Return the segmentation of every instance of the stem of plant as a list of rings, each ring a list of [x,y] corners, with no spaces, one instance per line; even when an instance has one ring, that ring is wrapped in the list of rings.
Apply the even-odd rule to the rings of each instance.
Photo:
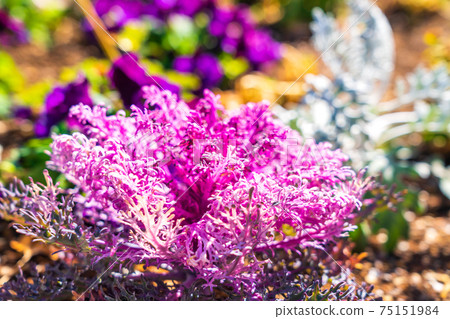
[[[120,55],[120,53],[116,46],[115,42],[107,32],[106,27],[101,19],[98,15],[95,9],[90,0],[77,0],[78,5],[80,6],[81,10],[92,27],[95,35],[106,56],[112,61],[116,60]]]

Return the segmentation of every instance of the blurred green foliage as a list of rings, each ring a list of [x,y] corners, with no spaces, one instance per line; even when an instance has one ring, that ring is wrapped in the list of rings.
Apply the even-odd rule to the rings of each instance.
[[[318,7],[327,12],[334,12],[341,5],[345,4],[345,0],[261,0],[240,0],[236,2],[250,5],[255,8],[258,7],[270,6],[274,2],[279,5],[275,6],[281,8],[282,12],[281,19],[277,22],[277,26],[285,27],[291,24],[301,22],[308,22],[312,21],[312,9]]]
[[[0,51],[0,117],[6,116],[9,112],[12,102],[11,100],[14,93],[20,92],[23,88],[25,84],[25,80],[17,67],[13,59],[10,55],[5,52]]]
[[[300,21],[308,22],[312,20],[312,8],[318,7],[328,12],[335,11],[338,6],[346,3],[342,0],[282,0],[285,9],[284,16],[281,22],[283,24],[287,24]]]
[[[2,177],[7,176],[14,176],[26,183],[30,182],[29,177],[32,177],[34,181],[45,182],[42,172],[46,167],[45,164],[49,157],[45,152],[50,150],[49,145],[51,142],[51,138],[47,138],[45,139],[33,139],[29,140],[21,147],[13,150],[8,158],[1,161],[0,166],[0,170]],[[51,172],[51,176],[55,178],[60,174],[52,171]]]
[[[37,109],[41,107],[45,99],[45,97],[52,87],[51,81],[46,80],[30,85],[27,84],[26,80],[20,71],[12,57],[7,52],[0,51],[0,117],[5,117],[9,114],[11,106],[16,106],[25,105],[29,107]]]

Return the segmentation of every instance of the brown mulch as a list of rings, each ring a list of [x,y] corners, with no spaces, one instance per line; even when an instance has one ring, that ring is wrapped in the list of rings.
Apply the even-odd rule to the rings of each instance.
[[[57,80],[63,68],[77,65],[86,58],[92,56],[101,56],[99,48],[95,45],[95,41],[89,41],[84,34],[80,22],[70,18],[65,18],[58,27],[53,35],[54,43],[48,48],[34,44],[27,44],[2,48],[2,49],[12,56],[19,69],[24,75],[27,83],[32,84],[44,80]]]
[[[392,255],[384,254],[380,248],[382,244],[384,234],[374,236],[371,240],[371,246],[368,250],[368,258],[363,263],[363,268],[358,272],[358,278],[374,285],[376,294],[386,300],[450,300],[450,211],[442,212],[435,216],[432,201],[441,203],[440,207],[447,207],[443,203],[449,202],[443,198],[437,198],[436,194],[428,194],[428,205],[431,210],[423,216],[418,216],[411,212],[406,213],[406,217],[410,223],[410,238],[400,242]],[[389,3],[393,0],[379,1],[385,4],[386,12],[393,29],[396,48],[396,56],[394,77],[403,76],[411,72],[420,65],[427,66],[423,59],[423,52],[427,47],[424,41],[424,34],[430,31],[441,35],[445,33],[450,36],[450,21],[436,13],[425,12],[415,16],[408,15],[397,7]]]
[[[413,213],[407,213],[407,217],[410,222],[411,231],[409,240],[400,241],[393,255],[386,255],[378,249],[384,239],[380,235],[372,237],[372,247],[368,250],[369,254],[367,259],[362,262],[362,269],[356,272],[358,280],[363,280],[375,286],[374,293],[386,300],[418,300],[422,301],[433,300],[450,300],[450,245],[450,217],[417,216]]]

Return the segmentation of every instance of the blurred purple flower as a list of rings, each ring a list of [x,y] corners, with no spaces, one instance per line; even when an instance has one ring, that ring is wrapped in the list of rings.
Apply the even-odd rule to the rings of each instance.
[[[212,1],[210,0],[178,0],[177,3],[177,13],[184,14],[190,16],[192,16],[197,13],[204,7],[208,6]]]
[[[273,40],[267,32],[259,30],[250,30],[244,34],[245,51],[244,55],[248,58],[251,63],[258,65],[266,63],[271,61],[278,60],[281,56],[281,45]]]
[[[89,83],[86,78],[82,77],[75,81],[68,84],[69,85],[55,87],[51,93],[46,97],[44,109],[40,115],[35,125],[35,133],[37,137],[47,137],[49,134],[52,126],[65,119],[66,119],[69,112],[70,107],[79,103],[91,105],[92,101],[89,95]]]
[[[262,64],[279,59],[281,56],[280,44],[273,39],[267,31],[259,30],[256,23],[252,18],[250,12],[246,6],[238,6],[227,8],[214,8],[211,21],[208,30],[210,34],[220,39],[220,45],[222,50],[233,55],[243,56],[249,60],[256,69]]]
[[[190,56],[180,56],[175,58],[173,63],[173,67],[176,71],[185,73],[192,72],[193,72],[195,68],[195,64],[194,57]]]
[[[210,23],[207,29],[211,35],[218,38],[220,47],[223,51],[231,54],[246,57],[255,68],[259,68],[261,64],[276,60],[278,60],[281,56],[280,44],[274,40],[267,31],[259,30],[258,26],[252,17],[249,9],[247,5],[227,6],[228,7],[218,6],[216,1],[212,0],[164,0],[142,1],[118,0],[99,0],[94,4],[98,13],[104,20],[108,28],[119,29],[125,25],[127,21],[138,18],[144,15],[152,16],[165,21],[168,14],[183,14],[192,16],[200,12],[206,12],[210,17]]]
[[[196,69],[198,73],[202,79],[203,85],[206,89],[214,86],[219,83],[223,75],[223,71],[221,66],[219,62],[216,57],[211,54],[203,53],[198,56],[196,60]]]
[[[196,56],[182,56],[175,58],[173,63],[173,67],[176,71],[184,73],[195,73],[199,75],[202,81],[202,88],[210,88],[218,84],[224,75],[222,67],[217,59],[213,54],[203,53]]]
[[[162,10],[168,10],[172,9],[176,6],[177,2],[177,0],[155,0],[154,3],[155,6]]]
[[[114,62],[112,67],[108,74],[111,83],[119,92],[125,107],[128,108],[132,105],[135,105],[139,107],[144,107],[142,87],[148,85],[155,85],[178,95],[180,91],[179,87],[170,83],[158,76],[149,76],[139,64],[138,57],[134,54],[129,53],[122,56]]]
[[[192,17],[200,13],[208,15],[209,25],[205,28],[213,38],[214,47],[200,47],[195,57],[177,56],[176,52],[172,67],[180,72],[196,73],[202,80],[202,88],[211,88],[219,83],[223,76],[223,70],[214,55],[207,53],[212,51],[217,52],[223,51],[233,56],[241,56],[246,58],[250,63],[253,69],[258,69],[265,63],[277,60],[281,57],[280,44],[273,39],[267,31],[259,30],[257,23],[253,20],[248,5],[233,5],[224,7],[214,0],[152,0],[144,1],[116,0],[97,0],[95,6],[98,13],[105,22],[108,28],[120,29],[130,20],[145,17],[153,17],[160,20],[160,27],[163,28],[171,14],[181,14]],[[143,84],[153,84],[147,81],[135,81],[137,84],[132,85],[128,93],[121,94],[122,98],[127,106],[133,103],[141,105],[141,97],[135,95]],[[143,73],[138,78],[144,78],[144,73],[139,70],[135,72]],[[165,89],[173,90],[163,85]],[[128,90],[119,85],[123,90]]]
[[[173,14],[181,14],[186,15],[191,17],[203,10],[207,9],[214,0],[155,0],[153,1],[147,1],[143,13],[144,14],[152,16],[162,20],[166,19],[168,15]]]
[[[10,16],[7,12],[0,9],[0,44],[7,45],[19,43],[23,43],[27,42],[28,34],[26,29],[22,22]]]
[[[213,11],[212,18],[208,29],[209,29],[210,34],[216,37],[221,37],[225,35],[226,26],[233,21],[234,17],[234,12],[228,9],[220,8],[215,8]]]
[[[164,20],[167,15],[173,13],[183,14],[191,17],[209,5],[213,1],[209,0],[155,0],[151,1],[133,0],[97,0],[94,4],[96,11],[105,23],[109,30],[113,30],[116,31],[123,27],[128,21],[140,18],[142,16],[151,16],[159,19]]]
[[[230,54],[236,55],[240,43],[239,39],[228,38],[224,38],[221,42],[221,49],[225,52],[226,52]]]
[[[17,106],[12,109],[12,114],[14,118],[19,119],[31,119],[32,117],[32,111],[29,107],[25,106]]]
[[[95,8],[98,14],[102,19],[108,29],[116,31],[123,27],[129,20],[137,19],[140,18],[144,11],[145,7],[142,1],[128,0],[97,0],[95,3]],[[91,30],[90,25],[87,29]]]

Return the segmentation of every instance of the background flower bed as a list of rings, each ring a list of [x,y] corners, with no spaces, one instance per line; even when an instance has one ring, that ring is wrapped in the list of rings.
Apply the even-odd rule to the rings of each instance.
[[[432,13],[436,10],[441,10],[440,7],[434,6],[430,12],[425,14],[421,13],[418,14],[416,9],[410,8],[406,2],[401,2],[399,6],[398,4],[385,2],[380,1],[380,5],[384,6],[390,12],[391,22],[394,28],[394,34],[397,38],[397,53],[396,58],[398,62],[396,65],[400,65],[400,74],[406,74],[413,70],[421,59],[429,57],[433,57],[430,62],[434,63],[437,56],[443,56],[445,61],[446,53],[442,54],[442,48],[436,50],[441,53],[432,53],[433,49],[429,49],[427,49],[427,44],[423,41],[422,36],[417,36],[417,32],[427,35],[425,30],[439,34],[439,27],[445,19],[441,14]],[[250,86],[251,87],[245,86],[249,83],[263,83],[259,86],[264,89],[268,86],[271,87],[276,86],[273,80],[278,73],[268,70],[270,77],[265,77],[258,74],[251,74],[248,76],[254,76],[253,81],[249,81],[250,78],[243,77],[237,80],[237,84],[236,89],[237,95],[233,92],[224,92],[223,97],[226,98],[230,98],[230,100],[223,104],[230,105],[229,101],[233,101],[242,102],[250,100],[259,100],[261,95],[260,91],[266,91],[264,90],[258,90],[258,85]],[[419,275],[422,280],[414,281],[420,287],[424,287],[425,291],[430,291],[423,298],[447,298],[445,292],[448,286],[448,274],[445,272],[448,267],[434,266],[437,268],[429,270],[437,275],[426,275],[428,272],[421,270],[415,270]],[[384,257],[386,256],[380,244],[385,243],[387,234],[381,229],[381,233],[372,236],[369,239],[370,244],[368,249],[370,253],[372,249],[376,252],[372,255],[376,257],[369,257],[374,264],[372,271],[371,272],[370,266],[364,266],[369,269],[363,270],[362,275],[366,277],[369,276],[369,282],[373,281],[371,277],[376,269],[386,269],[386,266],[380,266],[380,262],[387,258],[386,265],[393,263],[391,257]],[[419,197],[420,203],[435,215],[446,215],[446,207],[448,207],[445,197],[432,189],[421,193],[421,197]],[[27,166],[27,162],[26,157],[31,155],[31,160],[28,160],[29,169],[33,167],[35,162],[32,158],[42,158],[42,150],[46,145],[36,141],[30,143],[28,148],[21,149],[22,154],[18,155],[23,159],[11,163],[20,163],[19,165],[26,168]],[[276,25],[275,30],[283,27],[287,29],[280,29],[284,32],[279,32],[280,39],[284,36],[296,39],[298,33],[306,34],[305,38],[307,39],[308,29],[305,23],[303,26],[297,24],[298,19],[294,22],[295,27],[290,26],[288,25],[293,22],[288,20],[284,21],[280,21],[280,26]],[[389,285],[385,289],[391,293],[395,293],[394,298],[415,298],[414,291],[421,290],[421,289],[414,290],[407,287],[399,291],[390,289]],[[101,54],[98,48],[95,47],[95,42],[89,42],[89,38],[88,40],[81,40],[83,50],[80,50],[80,61],[85,53],[84,44],[91,43],[87,46],[92,51],[94,56],[100,57]],[[105,74],[108,70],[108,66],[104,66],[102,70],[102,64],[97,62],[94,63],[84,62],[85,69],[92,69],[92,65],[95,64],[94,75],[98,72]],[[435,257],[448,262],[448,254],[443,247],[438,248],[438,253],[433,252],[427,257],[424,259],[435,258]],[[9,168],[13,170],[12,172],[8,171],[8,164],[3,162],[4,169],[2,173],[6,174],[5,179],[17,173],[23,174],[23,178],[30,173],[21,169],[14,171],[13,167],[9,166]],[[296,78],[296,73],[293,75],[283,75],[283,70],[287,71],[290,67],[285,67],[285,69],[281,68],[281,75],[278,76],[281,84],[283,80],[288,83]],[[51,84],[40,83],[35,87],[33,87],[34,92],[47,92],[50,90]],[[402,266],[397,267],[399,268],[393,268],[391,276],[399,276],[404,278],[405,274],[403,273]],[[307,56],[312,52],[305,49],[301,49],[306,51],[308,53],[302,53],[300,54],[306,62],[302,62],[307,65],[309,60],[311,62],[315,60]],[[26,119],[20,127],[21,129],[25,127],[25,130],[18,133],[24,135],[24,137],[32,135],[30,127],[27,132],[26,128]],[[439,41],[434,40],[433,41],[430,36],[424,40],[428,40],[431,48],[434,46],[440,47]],[[67,81],[72,81],[75,77],[74,72],[67,71],[65,75]],[[269,97],[263,95],[262,97],[272,100],[272,96],[277,96],[277,94],[283,92],[283,86],[282,88],[268,96]],[[6,50],[12,54],[13,56],[21,52],[21,48],[12,50],[7,47]],[[411,53],[411,48],[409,44],[411,39],[416,41],[414,47],[419,49]],[[73,52],[72,42],[66,42],[67,51]],[[393,256],[404,256],[404,251],[397,249]],[[59,71],[55,71],[53,65],[49,67],[50,74],[58,75]],[[25,46],[22,52],[25,61],[27,60],[28,52]],[[303,93],[300,89],[293,98],[294,101],[300,97]],[[35,103],[36,109],[41,106],[43,102],[43,97],[41,101],[33,102],[31,104]],[[434,263],[429,261],[424,263],[424,267],[433,267]],[[3,136],[8,136],[6,145],[10,143],[15,141],[9,138],[10,135],[8,131],[8,134]],[[24,64],[21,58],[16,58],[17,63],[19,66]],[[23,94],[20,96],[39,96],[39,94],[32,93],[33,95],[27,94]],[[38,172],[42,171],[42,166],[36,170],[35,176],[39,176]],[[438,232],[439,236],[445,236],[446,228],[444,227],[444,232]],[[284,30],[295,30],[292,35]],[[44,57],[47,56],[46,50],[41,50]],[[36,65],[32,59],[30,64],[32,68]],[[5,121],[12,126],[17,127],[10,121]],[[441,223],[443,219],[436,219],[436,223]],[[414,231],[416,223],[412,223],[412,231]],[[432,245],[438,245],[436,244],[443,241],[434,241]],[[66,41],[67,37],[61,36],[62,41]],[[65,58],[66,54],[57,55]],[[407,245],[403,242],[400,242],[404,247]],[[303,72],[300,65],[299,73]],[[19,143],[22,143],[23,140],[19,138]],[[68,28],[70,32],[70,22],[68,22],[69,27]],[[432,28],[434,23],[437,28]],[[445,34],[440,36],[445,39]],[[422,54],[422,49],[427,51]],[[104,85],[100,81],[99,86]],[[46,94],[40,93],[42,97]],[[77,32],[72,32],[72,34],[77,34]],[[403,40],[408,37],[408,41]],[[53,63],[53,59],[48,61]],[[410,30],[408,30],[412,26],[414,27]],[[425,238],[429,239],[431,235]],[[14,84],[15,88],[19,87]],[[427,225],[431,222],[428,220]],[[13,147],[11,150],[15,152]],[[427,228],[435,228],[432,226]],[[377,259],[378,263],[374,263]],[[8,247],[8,242],[5,247]],[[79,13],[78,14],[78,18],[80,18]],[[270,85],[267,84],[269,80]],[[413,217],[409,219],[412,221]],[[27,80],[30,78],[28,75]],[[432,250],[435,251],[436,247]],[[35,73],[36,75],[41,73]],[[18,158],[16,152],[16,158]],[[384,284],[382,287],[386,287]],[[84,43],[83,41],[88,41]],[[401,248],[402,246],[397,246]],[[406,270],[408,269],[406,265]]]

